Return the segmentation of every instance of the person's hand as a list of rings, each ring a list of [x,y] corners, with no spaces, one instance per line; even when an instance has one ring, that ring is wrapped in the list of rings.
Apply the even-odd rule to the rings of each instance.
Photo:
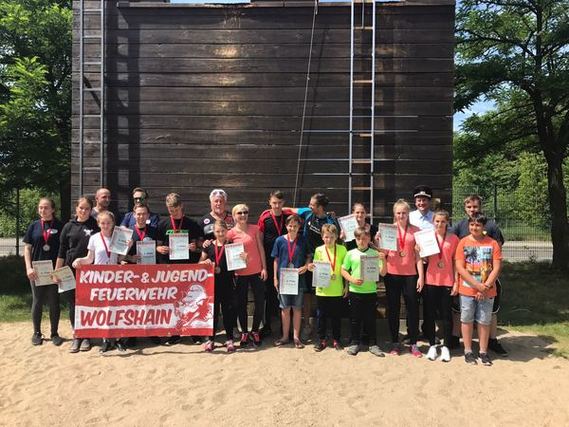
[[[483,283],[483,287],[484,286],[486,290],[490,290],[493,286],[493,284],[491,282],[487,281]]]
[[[54,274],[53,275],[52,273],[51,278],[53,282],[58,284],[62,282],[60,278]]]
[[[213,263],[209,258],[202,261],[199,261],[199,264],[206,265],[212,265]]]
[[[346,237],[345,234],[344,230],[341,230],[340,232],[339,239],[343,241],[345,238]]]
[[[33,281],[37,280],[37,276],[33,268],[29,268],[26,270],[26,274],[29,279]]]
[[[274,286],[278,293],[278,278],[276,277],[275,276],[273,280],[274,282]]]
[[[248,253],[244,252],[243,252],[239,255],[242,260],[247,261]]]
[[[303,274],[307,271],[308,267],[305,265],[301,266],[303,267],[298,268],[298,273],[299,275]]]
[[[476,300],[479,301],[483,301],[485,298],[485,296],[483,292],[478,292],[476,296],[475,297]]]
[[[359,286],[363,284],[364,283],[363,279],[357,279],[352,277],[350,281],[350,283],[352,283]]]
[[[268,276],[267,271],[266,269],[262,269],[260,275],[260,276],[263,281],[267,280]]]
[[[418,293],[421,292],[424,286],[424,279],[421,277],[420,276],[417,280],[417,283],[416,288]]]
[[[343,298],[347,298],[348,296],[349,288],[348,286],[344,286],[343,293]]]
[[[383,251],[379,251],[379,259],[380,259],[384,261],[385,261],[387,257],[386,253],[382,250]]]
[[[313,271],[315,270],[315,264],[313,263],[309,263],[307,267],[308,270],[312,272]]]
[[[455,296],[458,295],[458,284],[456,281],[453,286],[450,294],[451,296]]]
[[[131,239],[130,238],[127,242],[127,246],[129,250],[130,250],[134,243],[135,242]]]
[[[128,262],[126,260],[122,260],[120,263],[120,265],[128,265]]]
[[[202,248],[205,249],[211,245],[213,241],[212,239],[207,239],[209,240],[204,240],[202,244]]]
[[[73,268],[77,269],[81,267],[81,263],[80,263],[79,259],[77,259],[73,261],[72,266]]]
[[[475,287],[476,289],[477,290],[482,293],[486,291],[487,289],[484,285],[483,283],[477,282]]]
[[[157,246],[156,249],[157,252],[163,255],[165,255],[169,254],[170,250],[168,246]]]
[[[188,248],[190,250],[188,251],[195,252],[197,248],[197,243],[194,241],[192,241],[192,242],[188,244]]]

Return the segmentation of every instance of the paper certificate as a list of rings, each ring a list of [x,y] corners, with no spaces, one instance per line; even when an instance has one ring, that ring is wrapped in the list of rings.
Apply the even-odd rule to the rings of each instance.
[[[419,231],[414,234],[415,240],[418,245],[420,249],[419,254],[421,258],[440,253],[440,251],[434,229],[429,230],[425,230]]]
[[[314,266],[315,266],[312,277],[312,286],[315,287],[326,288],[330,286],[331,276],[332,272],[331,269],[331,265],[329,262],[321,261],[314,261]]]
[[[243,243],[234,243],[225,245],[225,253],[228,271],[233,271],[245,268],[247,267],[246,261],[241,258],[241,254],[244,252],[244,248]]]
[[[169,235],[169,260],[189,260],[189,237],[188,233],[173,233]]]
[[[66,291],[72,290],[76,288],[76,283],[74,275],[72,271],[67,265],[61,268],[54,270],[52,274],[54,276],[59,280],[59,293],[62,293]]]
[[[396,251],[398,250],[397,241],[397,226],[393,224],[383,224],[379,223],[378,226],[380,237],[379,248],[387,250]]]
[[[115,253],[121,255],[127,255],[129,248],[128,243],[132,238],[133,230],[125,227],[115,227],[112,235],[109,248],[110,252]]]
[[[147,241],[137,241],[136,244],[137,255],[140,257],[137,261],[137,264],[156,264],[156,242],[153,240],[149,240]]]
[[[299,280],[299,276],[297,268],[281,268],[280,271],[279,289],[279,293],[283,295],[298,295],[299,289],[298,290]]]
[[[344,241],[347,242],[353,241],[355,237],[354,232],[358,225],[355,215],[351,214],[353,215],[349,215],[342,217],[338,218],[339,225],[344,232],[345,237]]]
[[[366,282],[370,281],[375,282],[379,281],[379,256],[368,256],[362,255],[360,258],[361,268],[360,272],[362,281]]]
[[[44,286],[54,284],[52,277],[53,267],[53,262],[50,260],[46,260],[44,261],[33,261],[32,266],[37,276],[37,280],[35,280],[35,286]]]

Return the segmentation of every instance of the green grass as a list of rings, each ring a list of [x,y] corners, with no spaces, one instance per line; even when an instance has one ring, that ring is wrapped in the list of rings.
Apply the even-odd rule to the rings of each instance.
[[[508,223],[507,221],[503,223],[500,221],[500,227],[506,241],[551,241],[551,234],[549,230],[541,228],[540,227],[526,224],[519,224],[514,222]]]

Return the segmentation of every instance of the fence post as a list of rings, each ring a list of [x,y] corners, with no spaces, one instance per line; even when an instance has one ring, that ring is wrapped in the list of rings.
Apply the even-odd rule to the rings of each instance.
[[[20,221],[20,191],[18,186],[16,189],[16,243],[16,256],[20,255],[19,239]]]

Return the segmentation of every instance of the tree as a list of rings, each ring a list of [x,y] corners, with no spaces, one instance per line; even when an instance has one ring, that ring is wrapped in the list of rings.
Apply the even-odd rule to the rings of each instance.
[[[542,153],[547,165],[547,188],[551,218],[551,232],[553,247],[553,267],[561,269],[569,269],[569,227],[567,217],[567,201],[563,175],[563,163],[568,151],[569,135],[569,0],[462,0],[457,11],[457,64],[455,109],[462,110],[483,96],[497,103],[497,110],[492,114],[484,114],[485,122],[473,127],[470,123],[470,132],[478,130],[478,143],[480,151],[488,151],[500,146],[508,146],[510,151],[521,150]]]
[[[70,205],[71,74],[71,43],[72,13],[70,0],[0,0],[0,182],[4,191],[34,187],[48,193],[58,192],[61,196],[63,217],[68,216]],[[2,200],[11,200],[5,194]]]

